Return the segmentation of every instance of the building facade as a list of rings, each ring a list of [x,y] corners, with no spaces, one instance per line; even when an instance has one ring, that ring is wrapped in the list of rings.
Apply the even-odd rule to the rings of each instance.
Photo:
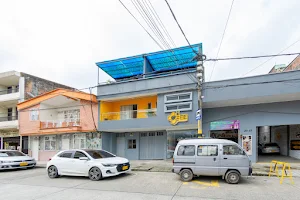
[[[13,71],[0,73],[0,149],[10,149],[21,150],[26,153],[28,153],[28,137],[20,137],[19,132],[19,128],[17,104],[21,102],[44,93],[52,90],[56,88],[71,88],[66,86],[33,76],[25,73]]]
[[[102,132],[102,148],[120,156],[124,156],[132,160],[141,159],[167,159],[172,158],[176,144],[181,139],[197,137],[197,128],[196,113],[198,109],[195,73],[195,64],[185,68],[178,69],[172,60],[156,60],[150,55],[138,56],[99,63],[96,63],[100,68],[113,77],[116,81],[98,86],[99,115],[98,130]],[[202,112],[204,137],[228,139],[236,142],[243,147],[253,162],[259,162],[262,156],[258,155],[259,143],[277,143],[280,147],[281,155],[300,159],[300,112],[299,108],[300,98],[299,71],[284,72],[251,77],[211,82],[204,82],[203,87],[203,105]],[[164,63],[169,70],[152,73],[160,63]],[[166,58],[159,52],[154,54],[160,58]],[[119,78],[132,73],[131,77]],[[137,60],[144,64],[139,67]]]
[[[101,149],[101,134],[97,130],[96,120],[98,115],[98,105],[96,100],[96,96],[81,92],[77,92],[65,89],[57,89],[52,91],[31,99],[18,104],[20,129],[19,129],[21,137],[27,136],[29,139],[29,154],[39,161],[46,161],[61,150],[65,150],[74,148],[79,149],[89,148],[92,149]]]

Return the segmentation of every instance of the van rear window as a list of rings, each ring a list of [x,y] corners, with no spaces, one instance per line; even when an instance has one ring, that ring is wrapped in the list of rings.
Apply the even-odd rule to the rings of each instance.
[[[186,145],[182,146],[179,146],[177,154],[179,156],[194,156],[195,154],[195,146],[193,145]]]

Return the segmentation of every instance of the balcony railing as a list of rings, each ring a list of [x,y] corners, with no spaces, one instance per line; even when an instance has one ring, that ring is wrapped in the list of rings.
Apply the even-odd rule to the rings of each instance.
[[[114,120],[119,120],[136,119],[144,118],[155,117],[157,112],[157,109],[149,109],[145,110],[133,110],[129,111],[113,112],[102,113],[101,116],[101,121]]]
[[[12,88],[14,89],[2,90],[0,91],[0,95],[4,95],[8,94],[15,93],[19,92],[19,88]]]
[[[73,120],[51,120],[41,121],[40,124],[40,129],[48,129],[61,128],[74,127],[78,127],[82,126],[80,124],[80,120],[76,120],[72,119]]]
[[[9,121],[13,121],[18,120],[18,115],[14,115],[16,116],[10,116],[0,117],[0,122]]]

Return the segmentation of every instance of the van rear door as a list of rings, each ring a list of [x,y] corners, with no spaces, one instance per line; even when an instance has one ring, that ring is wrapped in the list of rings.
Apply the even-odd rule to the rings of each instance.
[[[198,175],[218,176],[219,174],[220,159],[219,158],[219,146],[218,144],[202,145],[201,144],[197,146],[197,148],[196,153],[197,151],[196,157],[195,174]]]

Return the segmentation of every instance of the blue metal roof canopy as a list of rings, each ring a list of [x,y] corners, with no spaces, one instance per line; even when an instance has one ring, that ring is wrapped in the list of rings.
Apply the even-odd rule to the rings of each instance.
[[[152,70],[150,70],[154,73],[169,71],[177,70],[187,68],[194,67],[197,65],[197,61],[191,61],[196,56],[195,52],[202,53],[202,43],[192,45],[192,48],[188,46],[178,48],[169,50],[162,51],[141,55],[130,57],[113,60],[101,62],[95,64],[104,71],[114,79],[120,79],[132,77],[145,74],[146,73],[145,66],[148,64]]]

